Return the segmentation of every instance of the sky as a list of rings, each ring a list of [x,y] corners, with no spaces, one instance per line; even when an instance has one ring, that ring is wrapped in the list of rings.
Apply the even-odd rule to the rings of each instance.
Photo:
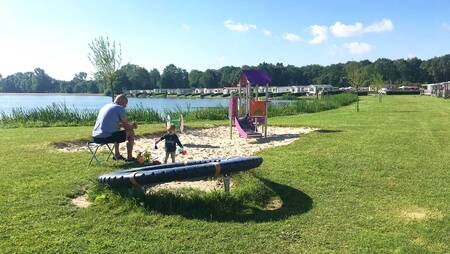
[[[141,1],[87,0],[44,0],[40,1],[0,0],[0,73],[3,77],[18,72],[33,71],[37,66],[43,69],[51,76],[58,79],[71,80],[76,72],[84,71],[91,75],[96,71],[88,59],[90,41],[99,36],[107,36],[121,45],[123,64],[132,63],[149,69],[156,68],[162,71],[165,66],[172,63],[189,71],[193,69],[203,70],[225,66],[257,65],[262,62],[290,64],[300,66],[311,64],[327,65],[352,60],[387,58],[393,59],[417,57],[426,59],[450,53],[450,0],[413,0],[395,1],[375,0],[369,1],[339,0],[294,1],[218,0],[145,0]]]

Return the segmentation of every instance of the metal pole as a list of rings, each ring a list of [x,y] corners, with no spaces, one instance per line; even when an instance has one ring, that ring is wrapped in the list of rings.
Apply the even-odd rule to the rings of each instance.
[[[265,118],[264,135],[266,139],[267,137],[267,130],[268,122],[267,124],[268,120],[268,113],[269,99],[268,86],[268,82],[266,85],[266,99],[265,97],[266,103],[266,111]]]
[[[228,175],[224,175],[223,179],[224,185],[224,191],[227,193],[231,192],[230,191],[230,177]]]
[[[250,112],[250,108],[251,92],[251,83],[248,82],[247,85],[247,110],[246,114],[249,114]]]
[[[230,102],[229,109],[230,127],[230,139],[232,139],[232,135],[233,121],[233,116],[231,114],[233,110],[234,102],[233,97],[233,93],[234,92],[230,91],[230,100],[229,104]]]
[[[241,87],[239,83],[238,90],[238,109],[237,116],[238,118],[241,114],[242,116],[242,104],[241,106],[242,100]]]

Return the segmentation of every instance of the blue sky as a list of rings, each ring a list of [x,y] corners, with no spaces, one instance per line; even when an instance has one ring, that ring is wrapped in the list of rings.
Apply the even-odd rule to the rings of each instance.
[[[89,50],[88,43],[98,36],[108,36],[122,44],[123,64],[130,62],[150,69],[157,68],[161,71],[166,65],[172,63],[187,70],[196,69],[219,68],[225,65],[253,65],[263,62],[292,64],[299,66],[310,64],[327,64],[364,59],[375,60],[381,57],[396,59],[416,56],[425,59],[450,53],[450,1],[441,0],[417,1],[342,1],[245,1],[192,0],[166,1],[103,1],[66,0],[54,1],[15,1],[1,0],[0,5],[0,73],[4,76],[20,71],[31,71],[36,67],[41,67],[54,78],[70,80],[76,72],[83,71],[91,74],[94,70],[87,57]]]

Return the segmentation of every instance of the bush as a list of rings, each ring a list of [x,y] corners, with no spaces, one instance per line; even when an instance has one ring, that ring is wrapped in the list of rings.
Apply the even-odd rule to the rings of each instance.
[[[390,91],[386,91],[386,95],[420,95],[420,90],[408,90],[410,91],[406,90],[402,91],[403,90],[394,90]]]

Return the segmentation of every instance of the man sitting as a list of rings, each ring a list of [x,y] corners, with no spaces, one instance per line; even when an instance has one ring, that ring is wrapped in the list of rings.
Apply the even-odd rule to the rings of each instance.
[[[136,122],[129,123],[126,116],[125,108],[128,104],[128,100],[125,95],[121,94],[116,97],[113,103],[107,104],[100,109],[92,134],[94,143],[114,143],[114,150],[115,154],[113,160],[126,160],[120,153],[119,148],[119,143],[127,141],[127,157],[126,161],[131,161],[136,160],[132,156],[134,141],[134,131],[137,127]],[[125,130],[120,130],[121,126]]]

